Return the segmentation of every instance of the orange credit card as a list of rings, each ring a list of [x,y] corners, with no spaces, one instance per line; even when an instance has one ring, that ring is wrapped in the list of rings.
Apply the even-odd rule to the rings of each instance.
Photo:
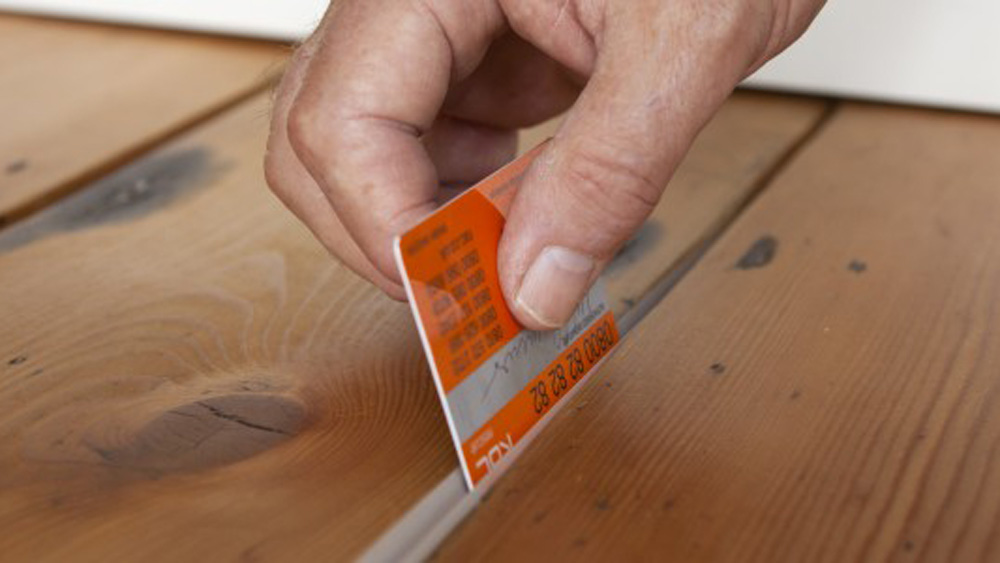
[[[595,366],[616,345],[620,337],[601,282],[595,284],[564,328],[542,332],[528,331],[518,324],[502,296],[497,269],[497,251],[507,214],[523,174],[543,148],[542,144],[441,207],[417,226],[396,239],[395,255],[463,469],[470,490],[508,465],[572,391],[578,388]]]

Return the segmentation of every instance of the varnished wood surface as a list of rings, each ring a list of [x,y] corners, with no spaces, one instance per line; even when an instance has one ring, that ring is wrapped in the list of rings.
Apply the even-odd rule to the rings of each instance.
[[[11,222],[47,204],[100,173],[123,163],[167,136],[261,88],[275,77],[289,48],[277,44],[204,37],[194,35],[40,19],[0,14],[0,155],[0,225]]]
[[[267,104],[263,97],[0,235],[0,300],[4,305],[0,393],[0,521],[9,531],[0,537],[0,559],[55,560],[323,559],[356,552],[450,470],[455,461],[407,306],[392,302],[332,261],[265,189],[261,171]]]
[[[16,561],[62,560],[330,560],[358,554],[457,464],[408,308],[387,299],[330,259],[302,226],[266,192],[261,171],[267,103],[263,95],[0,234],[0,467],[0,559]],[[694,194],[666,214],[666,232],[631,250],[634,262],[653,255],[660,262],[659,246],[674,237],[670,216],[709,217],[687,239],[696,240],[715,227],[719,191],[730,190],[727,201],[744,196],[823,114],[822,103],[747,94],[736,99],[693,152],[691,162],[715,163],[687,171],[673,189]],[[671,262],[669,255],[658,270],[653,263],[632,270],[651,284]]]
[[[629,338],[580,395],[539,438],[438,554],[441,560],[831,561],[1000,561],[1000,261],[1000,119],[981,116],[857,105],[843,108]]]

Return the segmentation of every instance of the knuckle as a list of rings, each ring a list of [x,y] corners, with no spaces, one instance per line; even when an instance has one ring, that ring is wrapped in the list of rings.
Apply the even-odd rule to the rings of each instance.
[[[281,164],[276,155],[276,150],[273,145],[274,141],[273,136],[268,140],[268,149],[265,154],[264,161],[264,175],[266,183],[270,190],[278,196],[283,192]]]
[[[329,108],[342,104],[339,100],[324,98],[309,93],[300,96],[291,104],[286,118],[285,133],[292,152],[304,166],[315,174],[323,175],[323,171],[337,171],[348,153],[359,150],[363,138],[360,134],[361,124],[359,119],[343,111]],[[327,178],[328,182],[333,182],[333,178]]]
[[[340,104],[339,100],[327,99],[309,92],[303,92],[292,102],[287,115],[285,129],[291,148],[303,163],[307,165],[323,162],[330,164],[340,151],[354,148],[345,142],[346,132],[352,124],[341,113],[330,109]]]
[[[281,182],[281,163],[277,153],[281,150],[282,136],[279,132],[284,125],[281,114],[273,109],[272,110],[271,125],[267,140],[263,162],[263,169],[265,181],[267,185],[273,193],[279,194]]]
[[[625,228],[631,228],[646,218],[658,204],[663,187],[642,172],[645,168],[642,164],[645,160],[632,152],[615,148],[611,145],[605,144],[598,147],[575,152],[567,161],[565,171],[569,182],[566,187],[582,208]]]
[[[321,132],[317,126],[319,115],[318,108],[300,95],[292,104],[288,112],[286,124],[286,130],[289,142],[296,153],[308,158],[317,152],[317,146],[322,142]]]

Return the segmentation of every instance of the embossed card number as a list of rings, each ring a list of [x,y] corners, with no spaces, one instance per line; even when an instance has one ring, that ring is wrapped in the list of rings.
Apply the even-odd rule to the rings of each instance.
[[[618,342],[619,335],[600,282],[590,291],[565,327],[551,332],[524,331],[505,304],[496,271],[497,251],[507,212],[522,175],[544,145],[531,151],[442,207],[395,242],[396,258],[445,412],[467,483],[471,489],[493,473],[524,444],[532,432]]]

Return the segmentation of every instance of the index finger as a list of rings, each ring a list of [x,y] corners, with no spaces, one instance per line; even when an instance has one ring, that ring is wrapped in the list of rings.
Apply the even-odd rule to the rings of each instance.
[[[320,186],[355,242],[385,276],[400,280],[392,259],[391,240],[433,210],[439,180],[419,137],[430,128],[444,100],[450,83],[473,70],[494,38],[504,27],[503,15],[492,0],[347,0],[332,7],[319,33],[321,43],[289,115],[288,134],[297,155]]]

